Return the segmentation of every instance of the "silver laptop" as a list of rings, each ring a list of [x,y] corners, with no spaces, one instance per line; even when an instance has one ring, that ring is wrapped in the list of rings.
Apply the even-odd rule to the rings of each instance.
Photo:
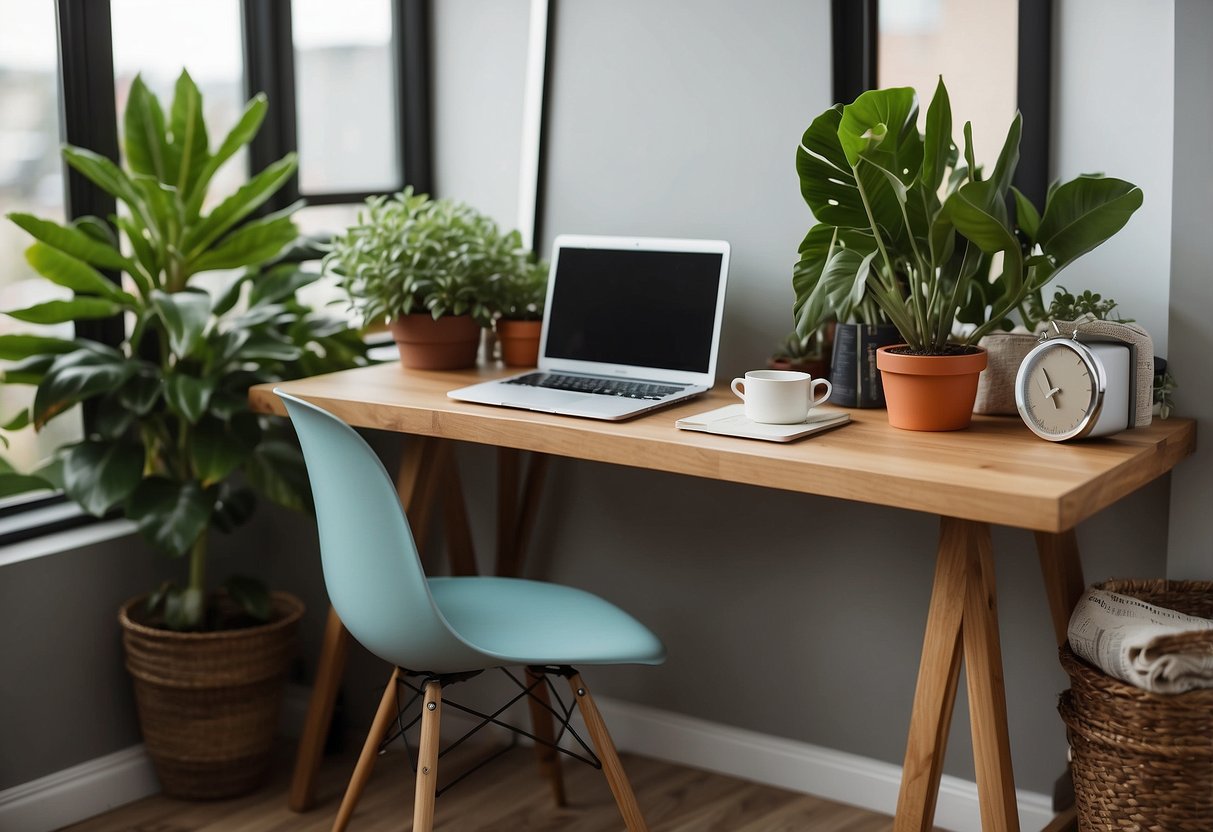
[[[714,383],[730,250],[725,241],[560,235],[554,243],[537,370],[448,392],[452,399],[598,419],[620,420],[706,392]]]

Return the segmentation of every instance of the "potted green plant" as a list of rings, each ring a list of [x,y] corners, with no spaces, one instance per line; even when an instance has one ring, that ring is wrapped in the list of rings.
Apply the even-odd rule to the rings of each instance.
[[[545,261],[535,261],[533,255],[521,251],[521,241],[519,236],[515,268],[501,272],[492,282],[491,289],[496,314],[494,325],[501,348],[502,362],[509,367],[533,367],[537,365],[542,323],[548,284],[549,264]]]
[[[1141,189],[1123,180],[1085,175],[1050,188],[1043,214],[1011,184],[1018,161],[1021,116],[1015,115],[996,163],[987,175],[976,163],[970,124],[965,124],[963,154],[952,141],[952,110],[941,78],[925,118],[925,133],[918,131],[918,97],[911,87],[864,92],[851,105],[831,107],[815,119],[804,133],[796,158],[802,193],[818,222],[802,246],[798,302],[809,303],[811,296],[871,296],[906,342],[876,352],[888,402],[890,423],[903,429],[957,430],[969,425],[978,375],[986,363],[985,351],[974,345],[986,334],[999,327],[1060,270],[1116,233],[1142,203]],[[974,323],[967,333],[957,330],[961,318]]]
[[[779,345],[767,362],[768,369],[808,372],[813,378],[828,378],[830,370],[831,337],[834,327],[832,323],[816,328],[804,335],[796,331],[789,333]]]
[[[267,768],[281,691],[302,603],[246,577],[231,577],[220,587],[207,568],[213,528],[227,533],[249,517],[257,493],[296,510],[311,506],[303,460],[288,426],[250,411],[246,391],[253,384],[342,368],[364,360],[361,339],[343,323],[314,313],[295,300],[295,291],[316,278],[290,265],[259,269],[282,254],[299,236],[291,215],[298,205],[255,219],[254,213],[297,168],[294,154],[277,161],[207,211],[212,175],[255,136],[268,106],[264,95],[255,96],[219,147],[209,148],[199,89],[183,71],[167,114],[139,77],[133,82],[124,116],[124,168],[89,150],[67,146],[62,153],[70,166],[114,197],[123,207],[113,219],[123,239],[99,218],[85,217],[64,225],[17,212],[8,217],[35,239],[25,256],[40,276],[71,291],[72,296],[5,313],[23,322],[47,324],[122,316],[127,326],[118,344],[26,334],[0,335],[0,357],[10,361],[3,383],[37,385],[32,407],[16,421],[39,429],[80,403],[90,411],[83,440],[61,448],[50,462],[31,474],[7,473],[0,488],[57,487],[93,516],[121,512],[153,546],[186,563],[184,582],[166,581],[157,591],[124,604],[119,614],[145,740],[166,793],[211,798],[238,793],[255,786]],[[195,278],[217,270],[240,270],[225,291],[214,295]],[[121,284],[102,272],[122,273]]]
[[[351,307],[367,325],[388,321],[404,367],[433,370],[465,368],[475,364],[482,327],[490,325],[492,314],[490,284],[494,277],[513,270],[522,242],[517,234],[503,235],[494,221],[463,202],[414,193],[411,187],[390,197],[369,197],[355,224],[333,238],[324,261],[324,271],[335,275],[349,298]]]

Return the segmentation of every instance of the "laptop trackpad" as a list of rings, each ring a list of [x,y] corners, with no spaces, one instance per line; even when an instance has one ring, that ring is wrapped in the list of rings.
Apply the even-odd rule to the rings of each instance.
[[[501,385],[499,392],[503,405],[519,407],[553,409],[584,403],[586,400],[598,398],[592,394],[579,393],[519,385]]]

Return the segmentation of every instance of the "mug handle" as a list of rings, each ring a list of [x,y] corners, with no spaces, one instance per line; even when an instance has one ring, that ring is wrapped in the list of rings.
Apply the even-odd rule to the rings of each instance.
[[[731,383],[731,391],[745,402],[744,385],[744,378],[735,378]]]
[[[820,378],[812,380],[810,384],[810,391],[815,390],[817,384],[825,384],[825,393],[818,398],[812,398],[810,402],[810,408],[824,403],[829,397],[832,391],[832,385],[828,379]]]

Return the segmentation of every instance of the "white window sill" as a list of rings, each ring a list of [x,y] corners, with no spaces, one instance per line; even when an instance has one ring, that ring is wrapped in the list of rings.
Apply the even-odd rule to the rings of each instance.
[[[125,519],[99,521],[83,526],[50,533],[4,546],[0,553],[0,568],[13,564],[130,535],[136,531],[134,523]],[[50,523],[80,514],[80,509],[71,502],[26,512],[0,520],[0,533],[13,530],[7,527],[11,521],[20,521],[22,528]]]

